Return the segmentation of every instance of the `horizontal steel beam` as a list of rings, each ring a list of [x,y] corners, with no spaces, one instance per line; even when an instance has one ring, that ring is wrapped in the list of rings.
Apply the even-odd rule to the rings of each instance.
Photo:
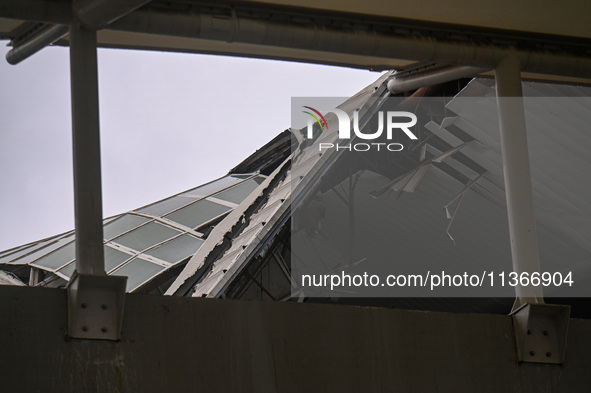
[[[47,46],[62,38],[69,33],[69,27],[64,25],[49,25],[37,33],[18,44],[6,54],[6,59],[9,64],[15,65],[19,63],[37,52]]]

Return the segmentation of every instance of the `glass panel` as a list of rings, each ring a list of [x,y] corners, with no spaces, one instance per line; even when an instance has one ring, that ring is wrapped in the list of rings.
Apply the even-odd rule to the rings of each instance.
[[[143,208],[142,208],[137,211],[158,216],[161,216],[183,206],[187,205],[195,200],[194,198],[179,196],[175,196]]]
[[[34,264],[40,266],[51,269],[55,269],[71,261],[75,258],[75,243],[71,242],[65,246],[45,256],[34,262]]]
[[[74,272],[75,268],[75,262],[72,262],[59,270],[59,272],[70,278]]]
[[[166,218],[192,228],[197,227],[217,216],[232,209],[231,208],[217,203],[206,200],[200,200],[165,217]]]
[[[199,248],[204,241],[189,235],[183,235],[155,248],[147,252],[147,254],[171,263],[176,263],[189,256],[193,255]]]
[[[150,220],[144,217],[133,215],[127,214],[104,226],[104,238],[109,239],[113,238],[121,234],[146,222]]]
[[[181,232],[156,222],[151,222],[113,240],[115,242],[139,251],[143,250],[177,235],[181,233]]]
[[[112,273],[112,275],[123,276],[128,276],[126,291],[131,291],[164,269],[166,269],[163,266],[157,265],[142,259],[135,258],[117,270]]]
[[[265,179],[261,177],[255,177],[255,178],[245,181],[238,185],[214,195],[213,196],[220,199],[239,204],[241,202],[257,187]]]
[[[132,257],[132,255],[125,253],[108,246],[104,246],[105,264],[105,269],[107,272],[111,270],[119,265],[126,260]],[[75,261],[59,269],[59,272],[70,278],[75,270],[76,265]]]
[[[132,257],[132,255],[126,253],[106,245],[104,246],[105,260],[105,271],[108,272],[116,267],[126,260]]]
[[[54,250],[55,250],[73,240],[73,236],[69,236],[69,237],[62,239],[36,251],[28,255],[24,256],[19,259],[10,261],[13,263],[18,264],[27,264],[45,255]],[[6,258],[9,260],[14,257],[10,256]],[[31,248],[28,248],[29,252],[31,251]],[[1,261],[5,264],[4,260]]]
[[[243,180],[233,176],[227,176],[196,188],[186,192],[185,194],[199,195],[206,196],[238,183]]]
[[[8,252],[3,253],[5,256],[0,257],[0,263],[9,263],[9,262],[14,260],[25,254],[34,252],[37,249],[39,249],[43,247],[49,243],[48,241],[43,241],[45,242],[40,242],[36,244],[25,247],[18,251],[14,252],[13,251],[10,255],[6,255]]]
[[[33,242],[8,249],[0,252],[0,263],[7,263],[25,254],[30,253],[60,239],[60,238],[69,237],[73,231],[63,233],[50,237]]]

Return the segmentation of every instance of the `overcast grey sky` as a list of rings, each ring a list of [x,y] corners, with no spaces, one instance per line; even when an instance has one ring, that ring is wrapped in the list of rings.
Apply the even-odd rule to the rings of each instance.
[[[105,217],[131,210],[219,177],[290,125],[290,101],[292,96],[350,96],[378,78],[380,74],[367,71],[317,65],[205,55],[99,49],[99,70],[103,195],[103,211]],[[3,60],[8,49],[2,40],[0,49],[0,251],[72,229],[74,225],[72,171],[69,70],[68,48],[49,47],[14,67]]]

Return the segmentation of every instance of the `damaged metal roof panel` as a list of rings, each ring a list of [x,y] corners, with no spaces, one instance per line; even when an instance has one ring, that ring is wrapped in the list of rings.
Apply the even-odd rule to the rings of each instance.
[[[540,241],[540,254],[542,262],[561,257],[552,251],[567,249],[563,247],[549,247],[553,243],[545,241],[544,237],[568,239],[572,247],[581,251],[570,258],[574,262],[588,260],[591,252],[591,187],[589,175],[591,171],[591,161],[587,150],[591,144],[591,135],[588,131],[591,124],[591,89],[582,87],[553,85],[530,82],[524,82],[523,87],[525,97],[536,97],[535,99],[525,100],[525,106],[535,211]],[[503,178],[502,164],[498,159],[500,155],[498,124],[496,116],[471,97],[477,95],[494,96],[494,80],[473,80],[447,107],[457,113],[465,121],[454,124],[473,136],[484,135],[495,159],[491,160],[491,153],[480,162],[489,172],[485,177],[489,179],[496,179],[495,184]]]
[[[440,260],[454,261],[456,267],[476,268],[482,271],[512,271],[503,176],[493,82],[489,80],[474,80],[445,106],[450,116],[439,124],[435,122],[424,125],[434,136],[425,142],[427,152],[405,176],[392,180],[367,170],[360,172],[356,203],[375,210],[372,220],[358,222],[360,234],[356,241],[378,247],[395,241],[400,246],[396,258],[426,269],[441,269]],[[584,151],[584,146],[591,146],[588,134],[583,133],[590,123],[588,102],[568,102],[568,96],[588,96],[590,92],[582,88],[567,87],[563,92],[556,86],[525,83],[525,95],[547,97],[558,91],[565,101],[551,111],[569,111],[573,117],[562,121],[562,115],[543,122],[538,119],[547,117],[549,101],[542,105],[527,105],[532,168],[542,266],[571,267],[579,271],[590,270],[585,262],[591,255],[589,244],[591,188],[585,174],[591,173],[591,163]],[[248,261],[261,252],[262,244],[269,241],[263,229],[256,237],[248,226],[243,233],[235,237],[228,251],[212,264],[212,272],[195,286],[193,296],[223,296],[225,290]],[[328,154],[320,156],[314,148],[304,148],[294,159],[290,173],[299,185],[292,184],[291,203],[305,194],[306,181],[319,172],[330,159]],[[385,187],[396,193],[377,203],[369,197],[376,187]],[[342,261],[343,255],[316,255],[316,263],[336,266]],[[333,226],[324,225],[320,234],[325,242],[335,237],[339,226],[338,220]],[[341,201],[334,190],[323,194],[326,206],[337,205]],[[321,133],[322,142],[334,142],[334,135]],[[286,207],[272,211],[276,220],[286,212]],[[255,222],[258,215],[268,211],[264,206],[250,218]],[[359,107],[354,101],[347,101],[348,111]],[[390,229],[386,231],[370,231],[376,226]],[[273,206],[274,195],[271,191],[268,204]],[[565,160],[574,153],[577,159]],[[555,131],[564,128],[564,134]]]
[[[229,283],[254,256],[261,252],[261,247],[284,223],[289,216],[288,211],[293,208],[294,197],[304,191],[307,182],[324,167],[330,162],[331,154],[319,155],[313,147],[298,151],[289,158],[291,165],[282,178],[265,197],[265,201],[252,215],[247,218],[248,224],[239,232],[228,240],[231,243],[221,255],[212,262],[208,273],[195,281],[191,290],[185,285],[181,290],[181,285],[191,279],[190,275],[199,273],[190,262],[174,284],[168,289],[167,294],[183,294],[187,293],[193,296],[201,296],[213,297],[220,296]],[[372,99],[386,92],[384,82],[392,73],[386,73],[375,82],[342,104],[339,108],[349,113],[375,103]],[[334,142],[338,135],[338,129],[335,116],[327,116],[328,127],[332,132],[321,133],[320,137],[322,142]],[[196,255],[194,259],[199,267],[203,266],[208,255]],[[223,236],[229,234],[227,232],[218,234],[217,240],[211,239],[221,245]],[[298,129],[293,132],[303,132]]]

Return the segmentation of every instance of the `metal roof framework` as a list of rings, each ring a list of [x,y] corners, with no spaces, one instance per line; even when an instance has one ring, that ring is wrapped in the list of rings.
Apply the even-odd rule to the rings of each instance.
[[[106,274],[123,275],[128,277],[126,290],[130,292],[140,289],[154,278],[181,264],[201,247],[211,226],[227,215],[265,179],[265,175],[255,174],[236,174],[227,176],[133,211],[107,218],[103,221],[105,264]],[[71,231],[54,237],[5,251],[0,254],[0,263],[13,266],[27,265],[51,274],[41,285],[57,286],[66,284],[73,275],[76,265],[74,248],[75,233]],[[40,285],[33,278],[28,285]]]

